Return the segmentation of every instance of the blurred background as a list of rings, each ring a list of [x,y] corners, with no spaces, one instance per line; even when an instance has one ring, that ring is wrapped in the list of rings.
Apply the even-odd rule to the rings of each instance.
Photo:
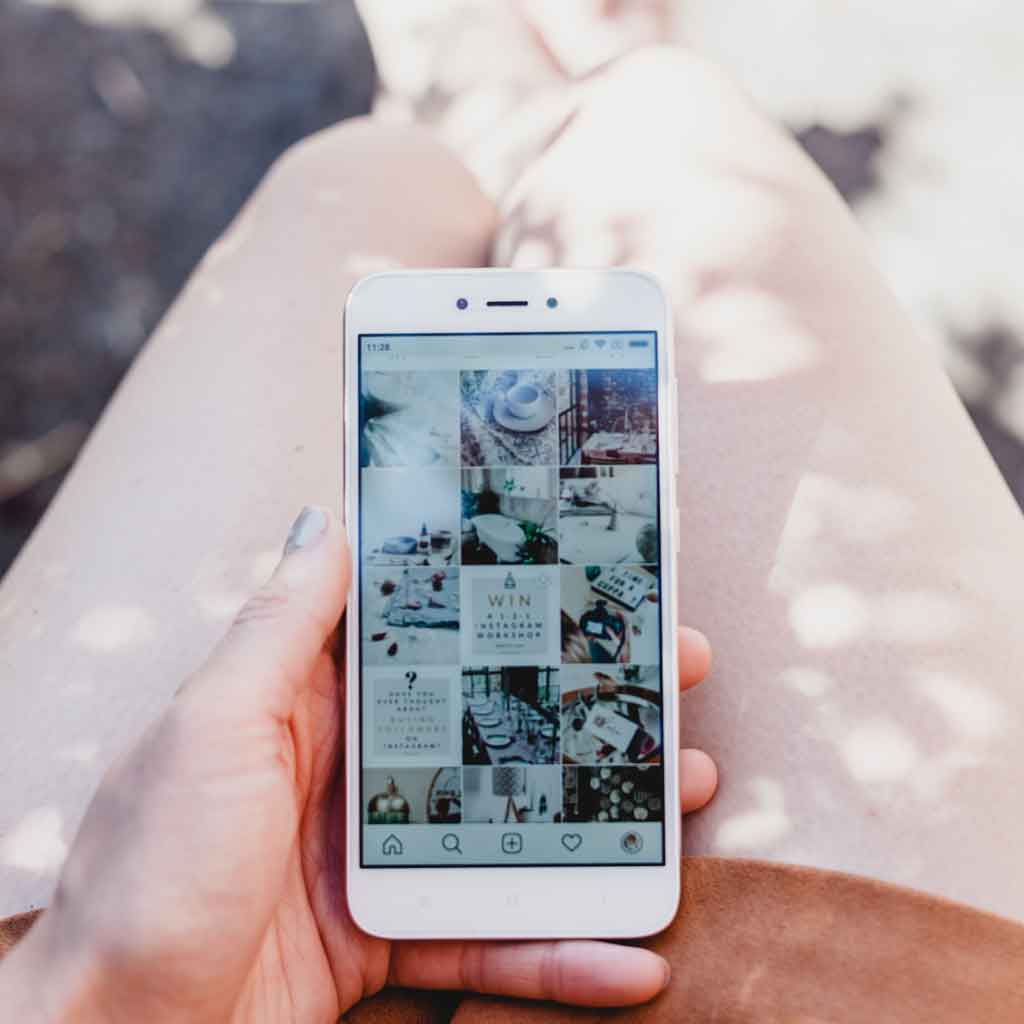
[[[943,359],[960,394],[1019,503],[1024,503],[1024,267],[1024,131],[1024,5],[1002,1],[778,0],[393,0],[0,0],[0,574],[8,567],[44,510],[123,373],[201,256],[282,149],[313,131],[376,106],[381,116],[427,122],[457,147],[493,194],[499,195],[513,172],[489,129],[496,121],[529,126],[524,114],[630,48],[665,40],[693,47],[725,64],[769,112],[784,122],[834,182],[863,226],[880,267]]]

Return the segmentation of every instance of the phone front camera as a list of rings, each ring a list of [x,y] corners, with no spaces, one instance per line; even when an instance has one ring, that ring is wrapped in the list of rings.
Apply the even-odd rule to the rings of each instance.
[[[549,309],[555,309],[558,305],[558,299],[554,297],[550,297],[546,299],[546,304]]]
[[[469,302],[467,298],[461,297],[456,300],[456,305],[459,310],[464,310],[468,308]]]

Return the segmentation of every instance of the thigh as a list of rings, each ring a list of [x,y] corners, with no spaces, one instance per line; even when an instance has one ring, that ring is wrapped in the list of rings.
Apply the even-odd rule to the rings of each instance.
[[[1024,903],[1018,853],[1024,828],[1012,810],[1024,779],[1017,738],[1024,709],[1024,637],[1016,620],[1024,552],[1021,517],[935,358],[874,270],[850,216],[818,170],[719,73],[683,51],[663,49],[632,55],[580,87],[574,117],[508,196],[494,254],[496,262],[627,263],[656,272],[672,293],[680,371],[682,615],[711,636],[716,658],[712,681],[684,700],[683,738],[710,750],[722,767],[719,796],[684,831],[687,852],[761,857],[872,875],[1021,917]]]
[[[364,273],[397,266],[477,265],[487,257],[495,213],[456,158],[418,130],[354,121],[310,139],[286,155],[204,260],[130,372],[61,492],[0,589],[0,639],[4,668],[0,689],[0,917],[44,900],[86,804],[112,754],[134,736],[208,650],[243,599],[274,565],[290,521],[306,501],[341,506],[340,317],[348,289]]]

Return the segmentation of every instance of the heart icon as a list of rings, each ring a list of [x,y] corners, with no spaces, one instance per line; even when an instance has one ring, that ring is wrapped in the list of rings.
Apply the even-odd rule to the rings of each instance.
[[[598,338],[594,342],[599,348],[603,348],[606,343],[606,339]]]
[[[561,841],[564,847],[570,852],[574,852],[581,846],[583,839],[582,835],[575,833],[562,834]]]

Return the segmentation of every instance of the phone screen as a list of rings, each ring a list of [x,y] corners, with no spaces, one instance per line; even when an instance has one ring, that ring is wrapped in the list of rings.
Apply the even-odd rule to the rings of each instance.
[[[360,335],[358,360],[360,476],[358,578],[360,593],[362,864],[365,868],[560,865],[664,864],[663,688],[659,504],[658,337],[655,331]]]

